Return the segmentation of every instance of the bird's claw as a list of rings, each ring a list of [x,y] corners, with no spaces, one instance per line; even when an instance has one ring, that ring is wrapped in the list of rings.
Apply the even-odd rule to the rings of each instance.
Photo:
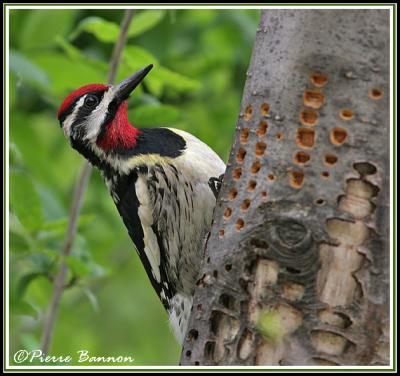
[[[216,199],[217,199],[222,183],[224,176],[224,174],[221,174],[218,178],[216,177],[211,177],[208,182],[209,185]]]

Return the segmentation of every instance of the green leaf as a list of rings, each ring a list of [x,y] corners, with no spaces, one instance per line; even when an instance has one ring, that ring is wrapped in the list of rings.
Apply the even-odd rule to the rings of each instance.
[[[67,55],[69,57],[74,60],[80,60],[84,59],[84,56],[82,52],[77,48],[70,43],[63,37],[59,35],[57,35],[55,39],[56,42],[58,46],[62,48]]]
[[[16,75],[11,71],[10,70],[9,79],[9,90],[8,94],[9,100],[9,105],[11,109],[15,104],[17,95],[16,94],[16,86],[17,82]]]
[[[35,319],[39,318],[38,317],[38,313],[37,311],[31,304],[24,300],[20,299],[11,299],[10,302],[10,308],[14,314],[21,315],[29,316],[34,318]]]
[[[58,45],[66,54],[70,59],[78,63],[86,65],[90,64],[90,66],[97,68],[103,72],[107,72],[108,68],[108,64],[102,61],[86,55],[80,50],[70,43],[62,36],[57,36],[56,41]]]
[[[83,288],[83,291],[85,295],[88,299],[92,308],[93,308],[94,312],[97,313],[99,312],[99,306],[97,298],[95,294],[88,288]]]
[[[10,165],[13,166],[18,166],[22,165],[23,160],[22,155],[16,144],[14,142],[10,142],[9,147],[9,157]]]
[[[60,192],[58,192],[54,186],[50,188],[41,184],[37,184],[37,189],[39,196],[41,200],[43,211],[45,221],[49,221],[57,220],[62,217],[66,216],[66,211],[60,201],[60,197],[56,194]]]
[[[185,92],[197,90],[201,87],[199,81],[192,79],[178,73],[172,71],[160,65],[157,58],[145,49],[137,46],[129,46],[126,47],[122,57],[123,63],[123,70],[120,72],[126,75],[131,74],[143,67],[149,64],[154,64],[155,66],[145,79],[145,83],[153,94],[157,96],[160,96],[165,86],[176,90],[180,92]]]
[[[119,34],[119,26],[113,22],[107,21],[99,17],[88,17],[80,22],[76,30],[70,37],[70,39],[74,39],[82,32],[87,32],[93,35],[99,40],[106,43],[111,43],[115,42],[118,38]]]
[[[125,63],[132,69],[139,69],[143,67],[150,64],[159,65],[158,59],[152,54],[144,48],[137,46],[130,45],[130,46],[125,47],[122,57]]]
[[[55,256],[54,253],[49,255],[45,253],[39,252],[37,251],[23,258],[23,263],[21,263],[20,267],[23,271],[18,271],[18,276],[16,280],[16,283],[13,288],[13,298],[19,299],[23,297],[30,284],[39,277],[46,276],[50,275],[53,272]]]
[[[63,217],[65,218],[61,218],[54,220],[46,222],[42,227],[43,230],[55,231],[56,232],[60,231],[65,232],[69,219],[69,217]],[[95,220],[95,216],[94,215],[86,214],[81,214],[78,220],[78,229],[80,229],[85,226],[94,221]]]
[[[19,298],[23,297],[29,285],[34,279],[38,277],[43,276],[44,273],[40,272],[34,272],[23,275],[20,279],[19,279],[16,291],[16,296]]]
[[[43,214],[39,196],[31,180],[25,175],[14,173],[10,173],[10,202],[11,210],[15,213],[19,220],[27,229],[35,231],[39,229],[43,222]]]
[[[90,267],[83,261],[79,258],[71,256],[67,256],[65,259],[66,264],[68,265],[74,276],[81,277],[88,275],[90,272]]]
[[[23,24],[19,31],[19,46],[21,50],[30,50],[49,47],[55,45],[55,38],[60,35],[65,35],[70,29],[74,21],[79,10],[71,9],[53,10],[55,9],[34,9],[29,12]]]
[[[17,234],[23,235],[27,234],[26,230],[22,224],[21,224],[16,215],[12,212],[10,212],[9,215],[9,230]]]
[[[65,234],[67,227],[68,223],[68,219],[69,218],[66,217],[62,218],[50,221],[44,223],[41,229],[41,230],[45,231],[49,231],[56,234]]]
[[[134,17],[128,31],[128,36],[133,37],[141,34],[152,28],[156,25],[162,20],[165,15],[165,10],[144,10],[137,13]]]
[[[46,74],[43,70],[22,54],[14,50],[10,50],[10,69],[15,75],[17,79],[17,85],[25,85],[27,84],[37,88],[45,88],[49,86],[49,80]]]
[[[159,96],[162,92],[163,86],[163,82],[157,79],[153,76],[154,71],[159,68],[159,63],[157,58],[149,52],[141,47],[135,46],[127,46],[124,50],[122,57],[122,66],[120,70],[120,74],[118,76],[119,79],[123,79],[127,77],[145,66],[151,64],[156,65],[146,78],[145,82],[149,89],[154,95]]]
[[[167,126],[178,121],[180,119],[181,115],[180,111],[176,107],[169,105],[144,105],[134,109],[134,110],[130,112],[130,117],[136,126],[152,126],[156,125]]]
[[[29,351],[33,351],[36,349],[40,348],[40,339],[32,333],[29,333],[24,331],[24,332],[21,336],[21,340],[22,348]],[[32,308],[36,311],[35,307]],[[38,316],[34,318],[38,318]]]
[[[46,235],[42,233],[41,237],[46,239],[53,238],[63,238],[67,230],[69,219],[68,217],[61,218],[45,222],[40,230],[45,233],[49,233]],[[85,226],[94,221],[95,217],[94,215],[80,215],[77,227],[79,231]]]
[[[175,89],[180,92],[184,93],[190,91],[195,91],[201,89],[201,83],[198,81],[187,77],[179,73],[172,71],[167,68],[163,67],[157,67],[159,68],[154,70],[153,78],[162,81],[166,87],[169,87]]]
[[[101,278],[106,276],[110,274],[110,270],[98,264],[94,263],[90,263],[90,277],[95,278]]]
[[[119,26],[115,23],[105,20],[99,17],[88,17],[81,21],[76,29],[70,37],[70,39],[74,39],[82,32],[87,32],[95,36],[100,41],[106,43],[113,43],[118,39],[120,30]],[[133,37],[141,34],[152,28],[161,21],[165,14],[165,10],[143,10],[145,11],[138,12],[133,19],[128,31],[128,36]]]
[[[104,82],[105,72],[99,69],[88,62],[78,64],[73,60],[60,53],[51,52],[32,55],[31,59],[39,66],[46,71],[50,79],[53,92],[57,95],[64,96],[69,91],[88,83],[99,83]]]
[[[56,255],[53,251],[49,250],[41,250],[41,252],[37,252],[31,255],[27,258],[30,262],[31,264],[32,272],[35,273],[47,274],[54,268]]]
[[[31,242],[28,237],[21,235],[23,234],[17,233],[15,232],[10,229],[9,238],[10,245],[10,249],[14,252],[19,252],[29,250],[31,247]]]
[[[29,250],[33,249],[35,242],[26,229],[20,222],[16,216],[16,215],[11,212],[9,216],[9,227],[10,235],[9,233],[10,238],[9,240],[10,244],[10,248],[12,252],[17,252]]]

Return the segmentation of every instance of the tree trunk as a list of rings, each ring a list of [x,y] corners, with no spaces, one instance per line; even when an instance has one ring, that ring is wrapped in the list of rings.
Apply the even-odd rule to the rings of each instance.
[[[201,275],[197,285],[192,313],[181,359],[183,365],[389,365],[390,305],[389,228],[390,163],[389,122],[389,10],[267,10],[262,13],[246,83],[234,143],[216,208]]]

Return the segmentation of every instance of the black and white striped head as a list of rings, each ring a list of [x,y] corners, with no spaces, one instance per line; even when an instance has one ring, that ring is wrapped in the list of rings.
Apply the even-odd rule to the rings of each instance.
[[[131,93],[144,78],[153,66],[149,65],[134,74],[119,84],[115,86],[99,84],[92,84],[86,85],[74,91],[67,96],[61,105],[58,111],[58,118],[64,133],[71,143],[77,142],[87,144],[96,144],[101,147],[107,148],[118,147],[132,143],[132,132],[128,127],[133,128],[129,123],[127,119],[127,99]]]

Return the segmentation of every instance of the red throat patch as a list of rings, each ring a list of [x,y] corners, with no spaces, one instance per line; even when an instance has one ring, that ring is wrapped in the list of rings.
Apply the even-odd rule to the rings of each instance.
[[[114,119],[110,123],[105,125],[106,129],[104,134],[102,138],[97,141],[97,145],[105,151],[118,148],[121,149],[127,149],[135,146],[138,135],[140,131],[132,126],[129,122],[127,115],[127,111],[128,107],[127,101],[124,101],[119,107],[115,115]]]
[[[107,85],[99,84],[91,84],[83,86],[82,87],[70,93],[64,100],[59,108],[58,113],[57,112],[58,117],[73,103],[75,99],[85,94],[90,92],[97,91],[105,90],[109,87]]]

